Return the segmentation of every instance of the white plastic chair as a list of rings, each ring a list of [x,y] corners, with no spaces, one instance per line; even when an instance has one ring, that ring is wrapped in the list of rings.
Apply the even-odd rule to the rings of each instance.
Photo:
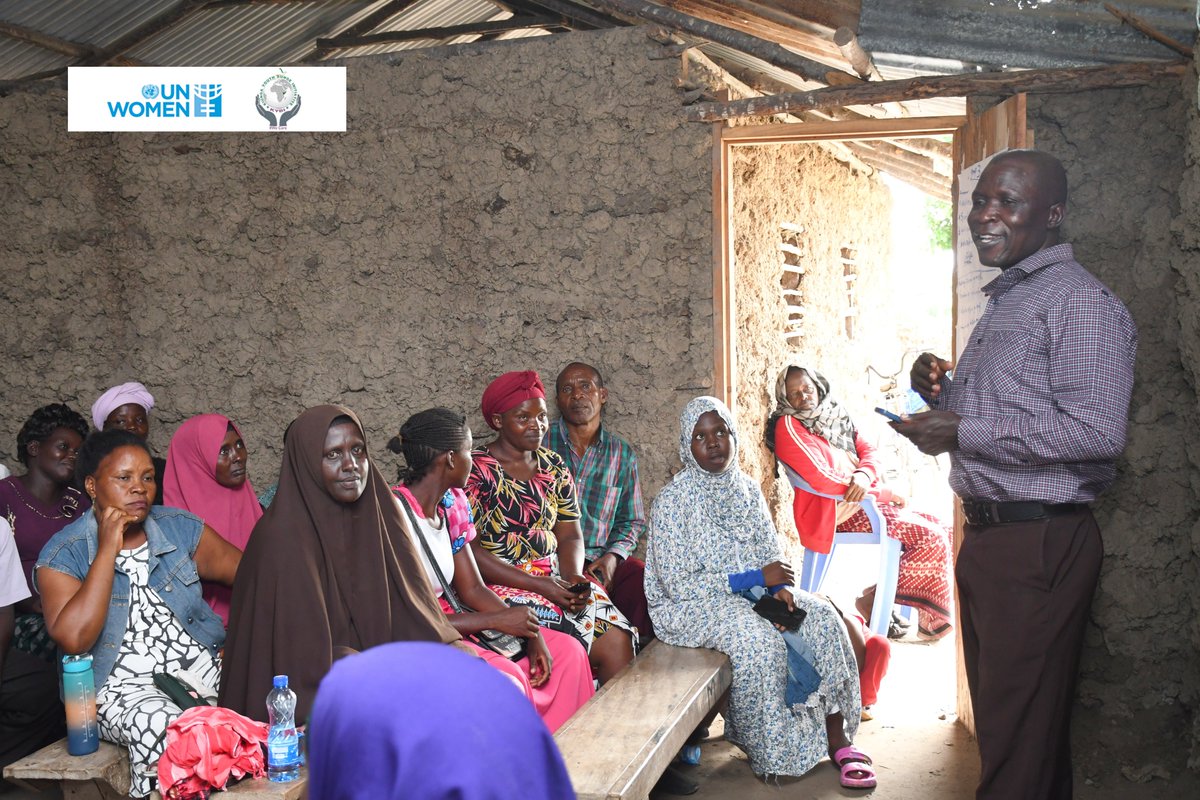
[[[887,636],[891,618],[891,609],[895,599],[901,551],[901,542],[888,536],[886,521],[879,510],[874,497],[868,494],[860,503],[871,524],[872,533],[835,532],[829,554],[819,553],[806,548],[799,581],[799,588],[810,593],[819,592],[833,556],[839,545],[851,545],[872,544],[879,545],[879,566],[870,624],[872,632]],[[783,464],[790,483],[795,490],[841,501],[841,496],[817,492],[795,471]],[[904,617],[908,618],[910,614],[906,607]]]

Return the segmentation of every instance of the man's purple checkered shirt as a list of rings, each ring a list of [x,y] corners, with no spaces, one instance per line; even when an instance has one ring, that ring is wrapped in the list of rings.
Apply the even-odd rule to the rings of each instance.
[[[1072,246],[1064,243],[1041,250],[1008,269],[982,289],[990,300],[950,378],[942,380],[942,393],[933,407],[959,413],[958,449],[951,452],[950,486],[960,497],[995,502],[1031,500],[1053,503],[1089,502],[1110,485],[1115,476],[1115,460],[1124,449],[1137,343],[1137,328],[1124,304],[1074,259]]]

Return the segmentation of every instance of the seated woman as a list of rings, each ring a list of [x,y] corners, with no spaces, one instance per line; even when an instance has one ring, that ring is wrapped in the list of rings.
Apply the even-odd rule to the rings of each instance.
[[[33,569],[40,552],[53,535],[85,513],[91,504],[86,495],[73,486],[77,452],[89,432],[85,418],[65,405],[56,403],[37,408],[22,426],[17,436],[17,457],[26,468],[25,474],[0,480],[0,514],[12,528],[22,569],[28,586],[32,587]],[[46,631],[40,595],[35,594],[15,605],[16,616],[12,647],[52,662],[56,648]]]
[[[870,759],[851,744],[860,720],[859,678],[851,645],[839,614],[829,603],[792,587],[792,569],[781,560],[782,551],[762,491],[737,465],[737,435],[729,409],[714,397],[698,397],[687,404],[681,419],[680,458],[685,468],[658,494],[651,509],[645,589],[657,636],[671,645],[711,648],[726,653],[732,662],[733,677],[726,720],[726,737],[748,753],[752,770],[759,775],[802,776],[829,753],[847,788],[871,788],[877,783]],[[796,633],[784,633],[755,612],[753,602],[770,592],[790,609],[801,608],[807,613]]]
[[[310,800],[407,800],[419,798],[566,800],[575,797],[562,757],[546,726],[502,677],[478,660],[433,644],[404,642],[380,646],[336,664],[319,686],[308,745]]]
[[[532,605],[543,625],[552,619],[577,637],[588,650],[592,668],[603,684],[633,658],[637,632],[611,601],[601,585],[583,576],[583,542],[573,480],[560,455],[540,445],[548,427],[544,388],[535,371],[505,373],[490,384],[483,395],[482,410],[485,421],[500,434],[496,440],[473,451],[473,464],[466,488],[480,535],[472,544],[483,577],[508,603]]]
[[[241,433],[231,420],[220,414],[203,414],[186,420],[171,439],[166,462],[163,491],[165,505],[186,510],[196,515],[239,551],[244,550],[251,532],[263,512],[247,474],[248,455]],[[227,624],[231,589],[222,585],[204,581],[203,592],[205,599]]]
[[[292,422],[286,433],[277,496],[251,534],[233,592],[219,704],[254,719],[266,721],[265,701],[275,675],[288,674],[290,687],[297,695],[296,720],[303,725],[310,712],[318,684],[337,658],[398,639],[458,643],[462,637],[446,620],[418,558],[400,508],[381,473],[372,467],[361,424],[355,414],[344,406],[324,405],[308,409]]]
[[[149,434],[149,413],[154,407],[154,398],[141,382],[128,382],[110,388],[100,395],[92,406],[92,417],[96,430],[124,429],[146,441]],[[163,487],[165,467],[165,460],[152,455],[152,462],[155,469],[155,480],[158,487]],[[155,504],[163,504],[162,495],[160,491],[154,500]]]
[[[445,408],[432,408],[408,418],[388,448],[404,454],[406,466],[394,491],[409,513],[410,528],[427,575],[453,627],[464,636],[464,642],[497,669],[511,676],[521,687],[551,730],[555,731],[595,693],[587,654],[579,642],[567,634],[540,628],[536,614],[526,606],[509,607],[483,583],[470,547],[465,546],[477,537],[468,501],[462,490],[472,469],[472,434],[464,416]],[[495,630],[526,639],[526,655],[515,662],[476,643],[469,637],[483,630]],[[442,585],[446,580],[461,608],[457,613],[447,601]]]
[[[859,433],[846,411],[830,396],[828,380],[811,368],[790,364],[779,374],[775,390],[776,407],[766,424],[765,442],[779,460],[800,475],[818,492],[844,496],[841,502],[802,491],[794,492],[793,513],[803,546],[820,554],[830,552],[835,530],[847,532],[871,532],[871,526],[858,501],[869,493],[879,500],[878,507],[888,526],[888,535],[901,541],[902,549],[895,602],[918,608],[920,633],[931,639],[945,635],[952,626],[952,595],[951,530],[933,516],[905,509],[906,499],[888,490],[880,481],[880,469],[874,450]]]
[[[224,626],[201,597],[200,578],[232,584],[241,554],[195,516],[182,510],[151,507],[156,490],[153,465],[144,440],[122,429],[93,434],[79,450],[77,471],[93,504],[91,512],[57,533],[42,550],[37,563],[36,583],[42,596],[48,632],[65,654],[92,654],[101,738],[129,747],[132,796],[145,797],[155,787],[157,762],[164,745],[161,734],[181,710],[153,684],[153,673],[188,672],[193,681],[215,689],[220,677],[220,648],[224,641]]]

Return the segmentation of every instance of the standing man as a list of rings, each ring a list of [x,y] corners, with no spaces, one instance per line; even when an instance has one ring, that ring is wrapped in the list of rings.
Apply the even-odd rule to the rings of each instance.
[[[1115,460],[1124,450],[1137,342],[1137,330],[1124,304],[1074,259],[1072,245],[1058,243],[1067,203],[1067,177],[1060,161],[1043,152],[1019,149],[998,154],[985,169],[973,194],[968,224],[982,264],[1002,270],[983,290],[989,301],[950,379],[951,364],[926,352],[911,369],[911,385],[936,409],[891,425],[927,454],[951,453],[950,485],[962,501],[966,525],[957,567],[965,664],[973,703],[982,763],[977,799],[1067,800],[1073,796],[1069,724],[1082,639],[1102,560],[1101,535],[1088,504],[1115,480]]]
[[[654,636],[644,593],[644,561],[631,557],[647,527],[638,474],[637,460],[632,447],[625,441],[602,427],[602,410],[607,401],[607,391],[597,368],[574,361],[563,368],[556,380],[556,403],[561,417],[549,427],[546,444],[563,458],[574,478],[582,514],[581,522],[585,543],[585,572],[603,584],[617,608],[637,627],[643,645]]]

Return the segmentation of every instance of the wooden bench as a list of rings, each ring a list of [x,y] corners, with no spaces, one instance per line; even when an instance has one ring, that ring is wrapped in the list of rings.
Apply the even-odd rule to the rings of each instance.
[[[724,695],[732,680],[731,666],[727,656],[714,650],[671,646],[655,640],[554,734],[579,800],[644,800],[691,734]]]
[[[130,785],[127,748],[102,741],[97,752],[84,756],[70,756],[64,738],[6,767],[3,772],[4,778],[27,789],[41,791],[53,784],[60,784],[64,800],[115,800],[128,797]],[[307,768],[302,768],[300,779],[284,783],[273,783],[265,779],[243,780],[231,786],[221,796],[235,796],[237,800],[299,800],[304,796],[307,779]],[[155,791],[151,796],[155,800],[161,799]]]

